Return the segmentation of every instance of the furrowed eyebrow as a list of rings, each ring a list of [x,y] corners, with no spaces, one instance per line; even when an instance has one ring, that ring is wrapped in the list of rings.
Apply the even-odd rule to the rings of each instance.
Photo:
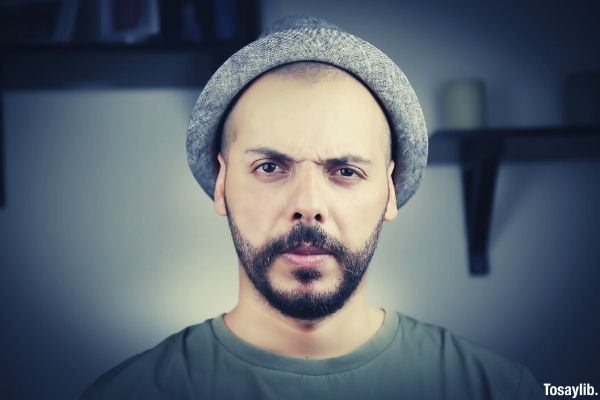
[[[269,148],[265,147],[260,147],[258,148],[251,148],[246,151],[247,155],[251,153],[260,155],[278,161],[290,163],[294,162],[293,158],[285,154]]]
[[[245,151],[248,154],[256,154],[279,161],[283,162],[292,163],[296,161],[291,157],[290,156],[273,149],[266,147],[260,147],[256,148],[251,148]],[[327,159],[322,162],[324,164],[329,167],[348,164],[349,163],[354,163],[366,165],[372,165],[371,161],[360,156],[356,155],[344,155],[344,156]]]
[[[341,157],[328,159],[324,161],[327,166],[331,166],[344,165],[349,163],[353,163],[367,165],[372,165],[371,161],[362,157],[354,155],[347,155]]]

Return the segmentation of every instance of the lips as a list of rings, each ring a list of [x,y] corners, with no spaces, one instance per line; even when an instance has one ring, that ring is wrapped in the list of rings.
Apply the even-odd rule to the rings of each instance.
[[[310,245],[303,245],[282,254],[283,259],[289,263],[297,267],[315,267],[320,265],[333,255],[328,252],[320,248]]]
[[[302,245],[298,247],[289,251],[288,253],[294,254],[305,255],[319,255],[328,254],[330,253],[325,250],[311,245]]]

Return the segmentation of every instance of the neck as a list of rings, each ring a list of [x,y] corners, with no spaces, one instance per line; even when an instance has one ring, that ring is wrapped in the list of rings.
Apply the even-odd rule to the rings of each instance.
[[[225,315],[225,322],[235,335],[258,348],[287,356],[317,359],[335,357],[349,353],[373,337],[382,325],[384,316],[384,311],[367,303],[365,295],[365,279],[363,279],[352,296],[338,312],[319,320],[300,320],[286,316],[269,306],[248,279],[241,266],[238,304],[234,309]]]

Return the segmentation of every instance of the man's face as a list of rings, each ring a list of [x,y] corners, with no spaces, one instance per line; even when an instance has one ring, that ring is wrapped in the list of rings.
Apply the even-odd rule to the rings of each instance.
[[[268,73],[254,82],[239,99],[224,125],[230,139],[226,154],[219,156],[221,167],[215,191],[215,209],[228,217],[234,242],[240,261],[250,281],[270,305],[284,314],[299,319],[318,319],[333,313],[343,306],[359,284],[374,252],[382,220],[392,220],[397,214],[395,194],[391,178],[394,162],[388,163],[389,129],[384,113],[370,93],[361,83],[345,73],[311,82],[295,76]]]

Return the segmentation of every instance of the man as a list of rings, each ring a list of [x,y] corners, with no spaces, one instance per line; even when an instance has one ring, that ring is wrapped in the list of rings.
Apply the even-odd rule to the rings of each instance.
[[[239,301],[232,311],[175,334],[151,350],[131,358],[107,373],[84,393],[84,399],[192,399],[367,399],[528,399],[540,397],[541,388],[526,368],[493,354],[447,332],[389,310],[383,310],[368,303],[365,294],[365,273],[375,249],[382,222],[394,220],[400,207],[412,196],[421,178],[427,158],[427,134],[419,102],[402,72],[388,57],[369,44],[321,20],[308,18],[287,18],[225,62],[206,85],[195,106],[188,131],[188,161],[197,180],[214,200],[215,210],[228,219],[239,260]]]

